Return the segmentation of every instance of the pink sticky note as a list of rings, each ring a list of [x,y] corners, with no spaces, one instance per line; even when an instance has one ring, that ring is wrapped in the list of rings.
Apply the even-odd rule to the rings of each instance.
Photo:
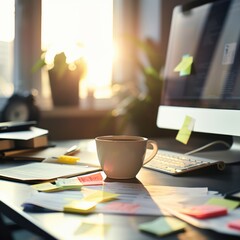
[[[238,219],[233,221],[232,221],[228,223],[228,227],[235,229],[240,230],[240,219]]]
[[[139,208],[139,204],[135,204],[120,202],[112,202],[108,204],[104,207],[104,210],[115,211],[125,213],[136,213],[137,209]]]
[[[182,209],[181,212],[182,213],[195,217],[201,219],[215,217],[222,216],[227,214],[227,208],[219,206],[211,205],[198,205],[200,206],[195,206],[187,208]]]
[[[101,173],[99,172],[95,173],[82,176],[79,176],[77,177],[78,179],[82,184],[82,185],[86,186],[91,185],[102,185],[103,183],[103,177]]]

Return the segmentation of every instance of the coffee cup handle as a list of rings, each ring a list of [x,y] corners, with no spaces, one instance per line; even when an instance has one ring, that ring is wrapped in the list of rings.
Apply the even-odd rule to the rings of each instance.
[[[152,140],[148,140],[147,144],[147,148],[150,148],[152,145],[153,150],[152,148],[151,153],[148,157],[144,159],[143,165],[144,165],[152,160],[157,153],[158,151],[158,146],[156,141]]]

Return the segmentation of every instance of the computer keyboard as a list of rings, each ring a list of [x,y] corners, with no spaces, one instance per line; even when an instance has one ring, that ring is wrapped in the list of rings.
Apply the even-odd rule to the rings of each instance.
[[[220,170],[224,170],[225,166],[224,162],[220,161],[207,159],[190,155],[187,155],[169,151],[161,150],[159,150],[156,156],[148,163],[143,166],[145,167],[154,170],[163,172],[169,174],[173,175],[177,175],[196,170],[201,168],[208,167],[214,165]]]

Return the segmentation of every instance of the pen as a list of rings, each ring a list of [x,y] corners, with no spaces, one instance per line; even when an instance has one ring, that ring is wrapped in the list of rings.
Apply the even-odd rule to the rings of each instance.
[[[80,151],[80,147],[78,145],[74,145],[72,146],[68,149],[67,150],[64,155],[71,155],[76,153]]]
[[[64,154],[65,155],[57,156],[59,157],[54,156],[44,159],[43,162],[56,162],[68,164],[76,164],[78,162],[79,158],[79,157],[70,156],[72,155],[80,151],[80,150],[79,146],[75,145],[74,145],[69,148],[68,148]]]

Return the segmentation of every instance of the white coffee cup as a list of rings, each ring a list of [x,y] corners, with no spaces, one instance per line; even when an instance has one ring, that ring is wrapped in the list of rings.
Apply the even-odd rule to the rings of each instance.
[[[103,171],[109,178],[120,179],[128,179],[136,177],[137,174],[143,165],[152,160],[157,153],[158,147],[156,142],[147,138],[139,136],[117,135],[112,135],[110,136],[100,136],[95,138],[97,150],[98,158]],[[146,152],[147,148],[152,149],[149,155],[146,158]]]

